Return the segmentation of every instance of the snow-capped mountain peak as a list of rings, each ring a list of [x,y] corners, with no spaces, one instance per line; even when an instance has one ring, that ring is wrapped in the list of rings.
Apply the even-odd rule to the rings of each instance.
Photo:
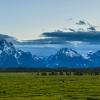
[[[80,54],[79,54],[75,51],[69,48],[63,48],[59,51],[58,52],[57,54],[62,55],[60,54],[71,57],[80,56]]]
[[[9,55],[13,54],[14,55],[16,50],[14,46],[11,42],[7,42],[6,40],[1,40],[0,43],[0,47],[1,53],[4,52]]]

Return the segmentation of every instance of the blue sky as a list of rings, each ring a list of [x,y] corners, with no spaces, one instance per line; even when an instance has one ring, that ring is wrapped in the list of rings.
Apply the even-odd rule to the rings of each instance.
[[[79,19],[86,20],[96,25],[100,25],[100,0],[0,0],[0,33],[4,33],[6,34],[15,36],[20,39],[33,39],[43,32],[53,31],[59,29],[68,27],[69,23],[70,25],[69,19],[71,18],[75,20],[81,20]]]

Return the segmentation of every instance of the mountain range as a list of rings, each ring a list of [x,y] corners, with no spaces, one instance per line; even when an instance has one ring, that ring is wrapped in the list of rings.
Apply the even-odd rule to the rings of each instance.
[[[35,55],[33,55],[29,52],[27,52],[17,49],[12,42],[7,41],[6,39],[2,39],[1,41],[0,39],[0,68],[11,68],[11,67],[15,68],[19,67],[30,68],[88,68],[93,67],[91,68],[98,67],[100,66],[100,50],[94,53],[90,53],[86,55],[89,57],[85,58],[80,54],[76,51],[72,49],[68,48],[62,48],[56,52],[56,53],[52,55],[47,57],[43,57]]]

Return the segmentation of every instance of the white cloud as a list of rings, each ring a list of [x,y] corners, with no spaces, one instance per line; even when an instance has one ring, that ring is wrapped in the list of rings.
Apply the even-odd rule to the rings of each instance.
[[[75,47],[77,47],[82,44],[84,43],[81,41],[71,41],[70,43]]]
[[[36,34],[28,33],[30,34],[21,33],[11,32],[10,35],[15,37],[19,40],[21,41],[22,40],[30,40],[39,39],[39,37],[40,39],[39,34],[38,35]]]

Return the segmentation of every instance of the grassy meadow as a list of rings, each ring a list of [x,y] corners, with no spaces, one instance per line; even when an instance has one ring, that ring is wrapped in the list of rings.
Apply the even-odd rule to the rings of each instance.
[[[88,75],[81,75],[83,76],[75,75],[49,75],[45,76],[41,75],[36,75],[31,72],[30,73],[26,72],[18,72],[20,73],[15,72],[11,73],[3,72],[4,73],[0,73],[0,100],[100,100],[100,76],[98,75],[94,76]]]

